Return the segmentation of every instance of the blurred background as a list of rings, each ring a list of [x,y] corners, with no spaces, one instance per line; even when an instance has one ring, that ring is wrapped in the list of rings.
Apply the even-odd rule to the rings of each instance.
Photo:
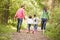
[[[25,12],[26,18],[30,15],[31,15],[33,16],[35,13],[40,20],[40,17],[42,10],[44,6],[47,6],[49,13],[50,18],[47,24],[47,25],[46,29],[47,27],[45,34],[46,35],[48,35],[46,36],[52,40],[60,40],[60,0],[0,0],[0,40],[10,40],[10,35],[11,33],[16,31],[17,22],[17,18],[15,21],[14,18],[15,14],[18,9],[19,9],[22,4],[25,4]],[[26,21],[27,20],[24,20],[22,26],[21,30],[22,28],[23,30],[27,28]],[[39,21],[38,25],[40,28],[41,24],[40,21]]]

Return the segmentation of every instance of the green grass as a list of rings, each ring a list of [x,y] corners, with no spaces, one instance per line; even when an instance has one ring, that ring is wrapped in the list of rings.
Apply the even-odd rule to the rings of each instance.
[[[60,30],[59,32],[60,28],[60,27],[56,27],[55,23],[51,24],[47,25],[47,26],[46,30],[45,35],[48,35],[46,36],[52,40],[60,40],[59,36],[60,38],[60,32],[59,34]]]
[[[16,28],[17,26],[17,20],[15,20],[9,19],[8,24]],[[23,21],[21,27],[21,29],[26,29],[27,27],[27,25],[25,21]]]
[[[18,24],[13,24],[15,23],[6,25],[1,24],[0,27],[0,40],[11,40],[11,36],[10,36],[12,32],[16,32],[16,29],[12,29],[17,27],[15,26]],[[24,23],[23,23],[21,28],[22,30],[26,28],[26,24]]]
[[[11,34],[14,30],[13,31],[9,25],[5,25],[1,24],[0,27],[0,40],[11,40],[10,36]]]

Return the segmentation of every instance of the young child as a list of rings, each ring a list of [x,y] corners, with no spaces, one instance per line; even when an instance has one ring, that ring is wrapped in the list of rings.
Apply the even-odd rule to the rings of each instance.
[[[34,14],[33,22],[34,26],[33,34],[34,33],[36,33],[38,25],[38,17]]]
[[[31,25],[33,23],[32,16],[29,16],[27,20],[28,30],[27,34],[28,32],[29,34]]]

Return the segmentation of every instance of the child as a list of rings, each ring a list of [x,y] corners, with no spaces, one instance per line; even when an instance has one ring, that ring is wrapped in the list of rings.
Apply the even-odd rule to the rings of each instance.
[[[27,20],[28,30],[27,34],[28,32],[29,34],[31,25],[33,23],[32,16],[29,16]]]
[[[34,16],[33,20],[34,28],[33,32],[34,34],[37,30],[38,22],[38,17],[36,17],[35,13]]]

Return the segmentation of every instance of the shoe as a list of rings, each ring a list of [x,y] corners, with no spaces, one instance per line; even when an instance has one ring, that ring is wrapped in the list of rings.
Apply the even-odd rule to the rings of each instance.
[[[20,33],[20,31],[17,32]]]
[[[30,31],[27,31],[27,33],[30,33]]]
[[[34,31],[31,32],[34,34]]]

